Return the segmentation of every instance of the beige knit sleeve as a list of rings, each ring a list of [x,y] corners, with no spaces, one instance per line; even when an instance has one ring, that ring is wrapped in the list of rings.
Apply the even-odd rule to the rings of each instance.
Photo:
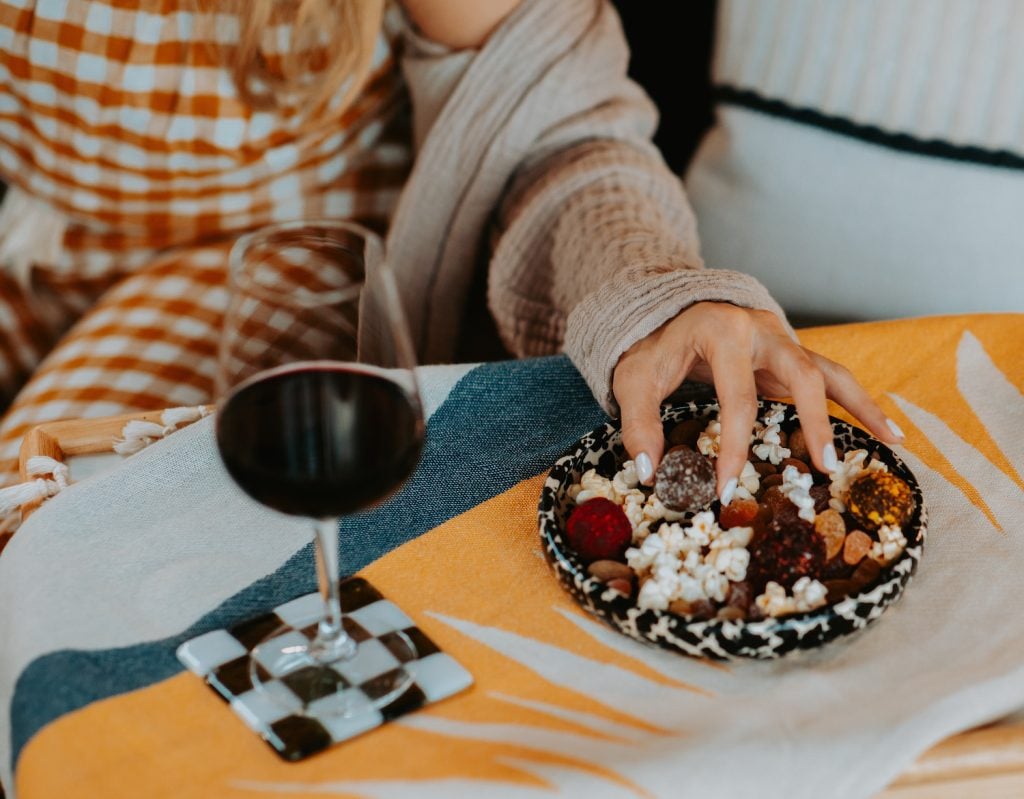
[[[760,283],[747,274],[704,268],[700,257],[695,221],[680,184],[645,138],[633,142],[617,139],[583,142],[549,155],[522,175],[505,198],[491,262],[488,301],[506,347],[519,356],[564,351],[570,356],[604,408],[614,416],[618,411],[611,389],[612,374],[620,357],[628,348],[698,301],[722,301],[749,308],[771,310],[785,320],[783,312]]]

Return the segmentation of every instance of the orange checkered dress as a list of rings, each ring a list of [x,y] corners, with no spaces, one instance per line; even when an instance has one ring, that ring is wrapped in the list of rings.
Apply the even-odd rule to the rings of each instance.
[[[0,218],[0,258],[6,242],[29,232],[12,223],[14,205],[28,206],[55,231],[51,258],[30,262],[27,278],[0,271],[0,391],[6,411],[0,429],[0,477],[10,482],[22,434],[33,425],[58,418],[87,417],[207,402],[210,398],[225,293],[226,252],[240,233],[269,223],[306,217],[352,218],[379,229],[385,225],[409,168],[410,156],[406,96],[393,55],[401,19],[395,7],[387,11],[367,85],[355,104],[310,123],[299,107],[261,112],[246,105],[217,56],[217,46],[237,36],[237,19],[200,17],[189,0],[0,0],[0,178],[10,186]],[[289,31],[268,28],[263,47],[287,47]]]

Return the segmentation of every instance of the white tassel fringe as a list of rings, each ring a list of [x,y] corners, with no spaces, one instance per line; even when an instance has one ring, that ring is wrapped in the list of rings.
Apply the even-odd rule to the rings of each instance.
[[[137,420],[133,420],[127,423],[122,430],[122,437],[115,443],[113,448],[116,453],[126,456],[136,453],[180,427],[191,423],[210,414],[213,408],[206,406],[197,406],[193,407],[178,407],[165,410],[162,414],[160,423]]]
[[[26,464],[26,472],[37,479],[0,489],[0,518],[11,515],[26,503],[51,498],[69,485],[69,470],[66,464],[46,456],[34,456],[29,458]],[[172,408],[163,412],[160,424],[137,420],[129,421],[122,430],[123,439],[114,444],[114,451],[123,455],[133,454],[184,425],[189,424],[212,413],[213,408],[206,406]]]
[[[66,464],[46,456],[33,456],[26,462],[27,470],[30,475],[40,475],[39,479],[11,486],[0,490],[0,516],[5,516],[14,512],[26,503],[51,497],[68,486],[68,468]],[[46,479],[41,475],[50,475],[52,479]]]

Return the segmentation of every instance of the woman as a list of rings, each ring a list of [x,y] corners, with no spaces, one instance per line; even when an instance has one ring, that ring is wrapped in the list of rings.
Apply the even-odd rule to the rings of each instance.
[[[886,442],[900,440],[895,429],[846,369],[796,345],[782,312],[759,283],[744,274],[702,268],[693,218],[679,185],[650,143],[657,116],[647,98],[624,76],[628,57],[615,14],[600,0],[406,0],[401,8],[373,0],[249,0],[195,7],[197,0],[67,3],[54,0],[0,0],[0,120],[0,172],[11,187],[0,215],[0,256],[10,269],[0,280],[2,388],[13,401],[0,427],[1,466],[10,475],[21,436],[31,426],[53,418],[100,415],[209,401],[224,294],[225,256],[233,240],[246,230],[289,218],[341,216],[388,229],[389,258],[399,277],[422,358],[430,363],[454,357],[475,266],[489,242],[487,303],[506,348],[520,357],[566,350],[607,410],[622,413],[625,441],[645,482],[651,482],[664,447],[657,406],[686,376],[714,382],[723,406],[718,494],[728,503],[746,458],[757,392],[795,397],[815,464],[825,470],[835,461],[825,396],[844,405]]]

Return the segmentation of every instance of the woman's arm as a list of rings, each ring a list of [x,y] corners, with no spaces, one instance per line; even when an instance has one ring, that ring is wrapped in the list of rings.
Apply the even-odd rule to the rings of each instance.
[[[424,35],[434,41],[456,50],[480,47],[490,34],[518,4],[521,0],[403,0],[403,4],[410,18]]]
[[[615,15],[603,0],[558,0],[528,0],[480,53],[431,48],[426,42],[407,50],[405,68],[413,100],[419,142],[445,117],[445,133],[435,155],[451,156],[453,138],[491,137],[486,163],[505,183],[499,210],[489,276],[488,303],[507,347],[520,356],[556,352],[564,346],[606,409],[622,412],[626,448],[651,470],[657,466],[663,445],[657,405],[687,374],[713,380],[723,403],[722,453],[717,465],[720,494],[725,494],[746,461],[755,391],[795,396],[816,465],[826,467],[832,437],[826,414],[826,395],[846,406],[883,440],[893,440],[880,411],[847,372],[802,349],[790,336],[781,310],[759,283],[748,275],[703,267],[698,251],[695,226],[678,178],[669,171],[650,141],[657,119],[652,103],[626,76],[628,53]],[[468,107],[498,128],[481,127],[474,116],[455,126],[452,110]],[[501,99],[508,118],[496,123],[491,92]],[[515,175],[493,166],[514,151]],[[484,206],[476,195],[464,205],[472,212]],[[530,57],[551,59],[532,73]],[[478,58],[487,66],[467,83]],[[499,91],[506,76],[516,92]],[[475,35],[482,40],[492,31],[482,26]],[[469,85],[482,102],[468,101]],[[456,1],[433,0],[436,9]]]

